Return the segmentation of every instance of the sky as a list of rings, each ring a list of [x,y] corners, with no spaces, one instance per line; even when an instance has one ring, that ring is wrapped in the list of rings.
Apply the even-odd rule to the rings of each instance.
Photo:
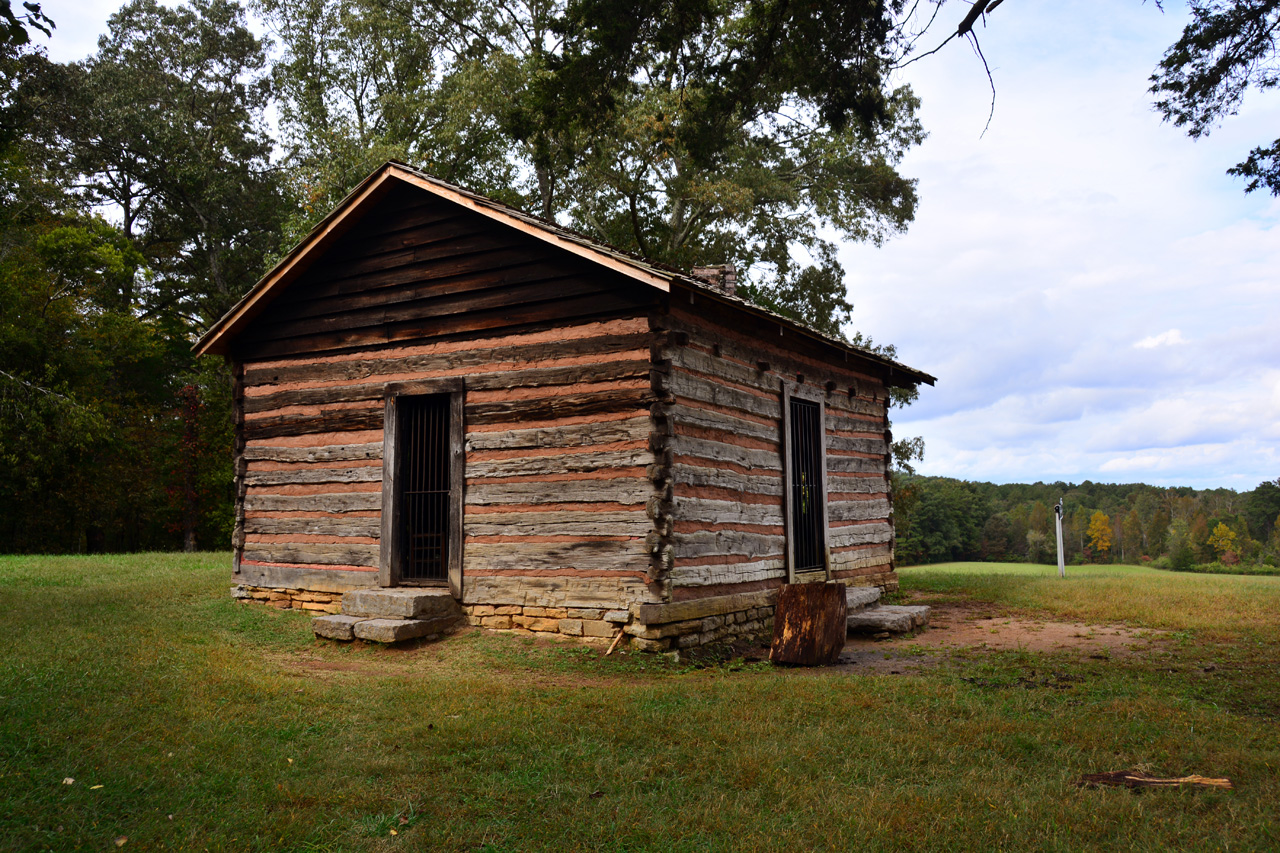
[[[982,63],[960,40],[901,72],[922,100],[921,118],[930,138],[907,156],[899,171],[918,180],[919,209],[907,232],[878,247],[850,243],[842,249],[858,329],[880,343],[894,343],[902,361],[939,378],[909,408],[894,412],[894,436],[923,436],[927,451],[919,473],[993,482],[1110,482],[1248,490],[1280,474],[1280,200],[1264,193],[1244,194],[1242,182],[1224,173],[1252,148],[1280,136],[1280,92],[1248,96],[1241,112],[1198,142],[1161,120],[1152,108],[1147,79],[1188,18],[1184,4],[1166,0],[1163,13],[1149,0],[1014,0],[1003,4],[976,29],[996,87],[994,116],[984,135],[992,94]],[[117,2],[46,0],[44,8],[59,26],[46,45],[54,60],[71,61],[89,55]]]

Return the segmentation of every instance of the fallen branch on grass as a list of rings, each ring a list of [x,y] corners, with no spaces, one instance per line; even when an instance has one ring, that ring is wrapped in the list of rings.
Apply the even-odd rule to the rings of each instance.
[[[1164,778],[1151,776],[1140,771],[1116,771],[1108,773],[1084,774],[1078,784],[1087,787],[1097,787],[1102,785],[1127,787],[1135,789],[1153,787],[1157,788],[1180,787],[1212,788],[1232,790],[1234,786],[1228,778],[1210,778],[1197,775]]]

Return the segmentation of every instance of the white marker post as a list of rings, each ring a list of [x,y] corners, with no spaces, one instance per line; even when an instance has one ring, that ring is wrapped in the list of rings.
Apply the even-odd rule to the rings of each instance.
[[[1063,500],[1061,497],[1059,502],[1054,507],[1056,519],[1057,549],[1058,566],[1060,578],[1065,578],[1065,569],[1063,535],[1063,517],[1064,511]]]

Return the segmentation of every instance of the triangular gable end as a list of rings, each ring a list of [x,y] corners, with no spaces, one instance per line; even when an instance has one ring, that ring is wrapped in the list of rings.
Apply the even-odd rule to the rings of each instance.
[[[415,187],[568,253],[614,271],[662,292],[669,291],[671,276],[635,263],[604,248],[543,222],[415,172],[400,164],[389,162],[372,174],[324,219],[193,346],[197,354],[228,354],[231,341],[275,299],[296,281],[361,221],[375,209],[394,187],[407,185]]]

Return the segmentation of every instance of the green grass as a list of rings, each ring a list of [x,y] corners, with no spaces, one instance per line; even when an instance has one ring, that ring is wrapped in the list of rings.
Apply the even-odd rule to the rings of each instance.
[[[1180,575],[1119,567],[1071,570],[1066,583],[1039,567],[946,566],[904,570],[903,587],[941,600],[963,595],[1034,613],[1127,622],[1166,631],[1147,654],[1107,660],[1021,653],[961,655],[911,678],[787,670],[739,663],[700,668],[645,654],[602,658],[600,649],[477,631],[408,651],[316,643],[304,616],[231,601],[225,554],[0,559],[0,850],[105,850],[125,836],[125,850],[614,850],[1273,850],[1280,846],[1280,671],[1280,588],[1273,579]],[[1239,787],[1231,792],[1085,790],[1073,784],[1083,773],[1137,767],[1159,774],[1229,775]],[[1182,610],[1208,600],[1208,615]]]

